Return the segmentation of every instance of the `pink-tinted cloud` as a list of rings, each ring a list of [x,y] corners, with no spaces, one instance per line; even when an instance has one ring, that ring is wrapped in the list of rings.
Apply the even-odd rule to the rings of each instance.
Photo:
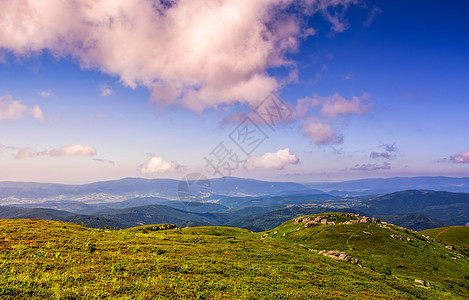
[[[38,105],[36,105],[32,108],[31,112],[34,118],[38,119],[39,120],[44,121],[46,118],[41,109]]]
[[[60,148],[48,150],[36,151],[34,149],[30,148],[6,147],[5,149],[8,150],[13,151],[13,157],[16,159],[22,159],[35,157],[42,156],[59,157],[68,156],[94,156],[98,153],[95,148],[87,145],[79,144],[71,144]]]
[[[331,124],[339,115],[344,115],[361,114],[372,108],[372,104],[363,104],[369,98],[366,93],[359,97],[353,97],[350,101],[337,94],[327,97],[323,97],[316,95],[312,97],[305,97],[298,100],[295,106],[284,107],[288,104],[281,100],[276,106],[272,104],[264,105],[264,101],[261,105],[272,109],[271,113],[276,114],[275,108],[282,111],[281,117],[275,117],[273,122],[267,117],[271,116],[261,109],[256,112],[263,114],[262,119],[255,112],[246,113],[242,112],[238,112],[222,120],[221,125],[223,126],[229,123],[237,123],[241,122],[247,117],[257,124],[266,124],[273,126],[281,122],[288,123],[300,121],[301,131],[311,139],[316,144],[338,144],[342,142],[343,138],[332,129]],[[322,121],[313,116],[321,115]],[[374,155],[380,155],[377,151]]]
[[[144,163],[138,166],[138,169],[141,174],[149,175],[153,174],[171,172],[180,172],[186,169],[186,167],[181,165],[176,162],[168,162],[163,159],[163,158],[155,156],[152,156]]]
[[[306,121],[301,129],[303,133],[309,137],[314,143],[318,145],[331,144],[339,144],[343,142],[343,138],[336,133],[331,127],[331,126],[328,122],[320,121],[314,118],[311,118]]]
[[[313,28],[302,28],[305,16],[310,16],[319,12],[333,24],[333,31],[340,32],[348,28],[342,20],[343,13],[355,0],[225,0],[221,1],[205,0],[166,1],[78,0],[52,0],[46,1],[19,0],[0,2],[0,46],[20,56],[26,56],[48,49],[58,57],[71,56],[78,60],[82,68],[95,68],[105,73],[118,76],[123,84],[132,87],[142,85],[152,90],[151,101],[159,104],[178,103],[197,111],[210,107],[237,102],[256,104],[267,94],[280,88],[283,81],[266,73],[269,68],[283,66],[294,68],[294,64],[284,57],[286,53],[296,51],[301,39],[315,33]],[[289,6],[297,7],[298,14],[286,14]],[[295,80],[295,71],[286,80]]]
[[[276,169],[280,170],[284,169],[288,165],[295,165],[299,163],[299,160],[296,154],[292,153],[289,148],[284,148],[286,149],[281,149],[274,153],[268,152],[263,155],[259,157],[250,157],[245,163],[245,167],[248,169],[260,168],[271,169]]]
[[[450,160],[455,163],[469,163],[469,150],[462,152],[458,154],[454,155],[450,157]]]
[[[71,144],[61,148],[52,150],[49,152],[51,156],[94,156],[98,153],[94,147],[82,144]]]
[[[10,121],[22,119],[27,117],[32,116],[37,119],[42,121],[46,119],[46,118],[41,109],[38,105],[35,105],[31,108],[21,103],[21,100],[14,100],[11,95],[6,95],[4,96],[0,96],[0,120]]]
[[[350,170],[367,171],[386,170],[390,170],[391,168],[391,164],[387,162],[385,162],[381,165],[375,164],[365,164],[359,165],[361,164],[356,164],[355,167],[351,168],[350,169]]]
[[[7,95],[5,96],[0,97],[0,120],[16,120],[21,119],[27,116],[28,114],[29,108],[21,103],[21,101],[17,100],[13,100],[11,96]]]
[[[366,93],[360,97],[354,97],[350,100],[348,100],[338,94],[334,94],[333,96],[327,98],[321,97],[322,103],[322,108],[320,112],[323,116],[330,118],[336,118],[340,115],[363,114],[367,110],[371,108],[371,105],[364,104],[363,101],[368,99],[368,95]]]

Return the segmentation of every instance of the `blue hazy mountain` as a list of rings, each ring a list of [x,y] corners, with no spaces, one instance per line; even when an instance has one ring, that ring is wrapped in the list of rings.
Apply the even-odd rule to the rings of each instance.
[[[465,177],[459,178],[438,176],[434,177],[430,176],[425,176],[421,177],[404,177],[382,178],[363,179],[339,182],[313,183],[305,183],[304,185],[310,188],[322,190],[332,195],[344,197],[347,196],[368,195],[373,194],[384,194],[406,190],[429,190],[465,193],[469,193],[469,177]]]

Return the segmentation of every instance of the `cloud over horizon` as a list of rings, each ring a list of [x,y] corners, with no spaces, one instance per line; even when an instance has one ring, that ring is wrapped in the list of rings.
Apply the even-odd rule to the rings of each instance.
[[[22,159],[43,156],[55,157],[88,156],[92,157],[97,155],[97,151],[94,147],[82,144],[77,143],[73,144],[70,144],[63,147],[49,150],[35,151],[34,149],[25,147],[22,148],[18,147],[6,146],[2,145],[1,149],[2,151],[6,150],[13,151],[13,157],[16,159]]]
[[[450,160],[455,163],[469,163],[469,150],[465,151],[464,151],[458,154],[456,154],[450,157]]]
[[[139,173],[146,175],[150,175],[160,173],[175,172],[179,172],[183,171],[187,168],[181,165],[174,161],[170,162],[165,161],[163,158],[155,156],[151,156],[146,162],[138,166]]]
[[[281,149],[274,153],[268,152],[263,155],[259,157],[249,157],[245,163],[245,166],[248,170],[256,168],[273,169],[282,170],[288,165],[295,165],[299,163],[299,160],[296,154],[292,153],[289,148],[284,148],[286,149]]]

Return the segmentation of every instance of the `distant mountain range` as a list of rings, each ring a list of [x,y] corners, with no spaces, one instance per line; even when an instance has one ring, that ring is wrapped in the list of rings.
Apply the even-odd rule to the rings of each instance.
[[[151,196],[174,200],[178,199],[178,180],[164,179],[125,178],[118,180],[98,182],[80,185],[72,185],[41,183],[13,182],[0,182],[0,199],[6,204],[19,203],[35,200],[47,201],[46,200],[62,201],[73,200],[87,203],[106,202],[111,202],[144,196],[145,197]],[[249,196],[276,195],[286,191],[289,193],[306,192],[310,194],[318,194],[323,192],[321,191],[312,189],[298,183],[282,182],[270,182],[251,179],[247,179],[231,177],[217,178],[210,180],[212,192],[215,198],[222,196]]]
[[[424,176],[422,177],[407,177],[379,178],[365,179],[337,182],[315,183],[304,183],[304,185],[310,188],[319,189],[333,195],[343,197],[350,196],[377,194],[384,194],[406,190],[424,190],[445,191],[452,192],[469,193],[469,177],[458,178],[438,176],[434,177],[430,176]]]
[[[428,190],[469,193],[469,177],[460,178],[446,177],[404,177],[367,179],[328,183],[312,183],[274,182],[232,177],[210,179],[214,199],[223,196],[273,196],[297,194],[320,194],[325,193],[339,197],[379,194],[385,194],[405,190]],[[87,203],[114,202],[140,197],[157,197],[172,200],[178,200],[178,180],[165,179],[125,178],[119,180],[105,181],[79,185],[72,185],[45,183],[15,182],[0,182],[0,199],[3,204],[10,204],[16,201],[20,204],[22,200],[61,201],[73,200]]]
[[[248,228],[254,231],[270,229],[289,219],[302,215],[335,211],[361,212],[369,216],[378,216],[383,220],[413,229],[420,230],[448,225],[465,225],[469,220],[469,193],[456,193],[452,192],[416,189],[400,191],[393,190],[408,186],[425,187],[433,186],[440,188],[465,190],[469,182],[469,178],[425,177],[358,180],[338,183],[304,184],[283,182],[271,182],[230,177],[211,180],[213,194],[203,202],[182,202],[177,197],[178,180],[130,178],[80,185],[70,185],[14,182],[0,182],[0,218],[34,218],[86,223],[91,227],[105,227],[120,228],[157,223],[174,223],[180,226],[215,225],[227,225]],[[392,191],[384,193],[377,192]]]

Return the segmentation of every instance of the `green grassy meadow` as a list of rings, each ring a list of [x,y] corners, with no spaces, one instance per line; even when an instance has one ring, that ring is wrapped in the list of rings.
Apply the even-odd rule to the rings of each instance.
[[[358,299],[463,299],[467,294],[467,279],[460,278],[460,273],[469,272],[469,263],[445,258],[440,260],[449,263],[434,273],[427,270],[423,278],[432,282],[432,287],[427,289],[416,287],[411,277],[419,261],[414,261],[414,254],[408,249],[440,255],[445,252],[435,243],[436,250],[429,250],[425,241],[415,241],[416,245],[391,250],[394,259],[401,250],[405,257],[397,264],[404,265],[409,272],[398,273],[393,267],[391,272],[377,268],[372,271],[372,266],[383,266],[388,262],[384,256],[374,256],[382,246],[377,237],[363,236],[359,232],[376,230],[357,223],[335,233],[319,226],[296,231],[292,221],[288,221],[277,229],[268,232],[275,237],[262,238],[263,233],[256,234],[244,229],[225,227],[168,228],[167,224],[138,227],[118,231],[95,229],[69,223],[29,219],[23,220],[1,219],[0,224],[0,299],[100,299],[104,298],[115,299]],[[343,249],[360,258],[360,263],[370,269],[322,256],[307,249],[312,248]],[[359,239],[370,238],[367,242],[373,248],[361,254]],[[447,273],[446,268],[460,268],[459,272]],[[448,280],[448,285],[437,280],[441,276],[442,281]],[[403,278],[394,278],[396,273]],[[304,246],[297,245],[301,241]],[[451,288],[449,283],[457,287]]]

